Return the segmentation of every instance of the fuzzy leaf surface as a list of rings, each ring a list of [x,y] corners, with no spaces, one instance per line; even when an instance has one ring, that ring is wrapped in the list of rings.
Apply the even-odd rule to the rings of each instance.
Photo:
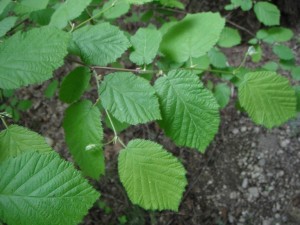
[[[71,103],[78,100],[84,92],[88,86],[89,85],[90,77],[90,72],[88,68],[84,67],[78,67],[72,71],[65,77],[63,81],[59,92],[59,99],[67,103]]]
[[[36,28],[24,33],[19,32],[3,42],[0,46],[0,88],[5,89],[13,89],[32,84],[44,81],[50,78],[52,75],[52,71],[64,64],[63,58],[67,55],[67,46],[69,42],[69,35],[66,33],[55,28],[49,27],[42,27],[40,28]]]
[[[263,23],[264,25],[268,26],[279,25],[280,23],[280,12],[276,5],[275,5],[271,3],[262,1],[263,2],[257,2],[254,6],[254,11],[259,21]]]
[[[211,92],[204,88],[203,84],[199,80],[198,76],[190,72],[184,71],[171,71],[167,76],[159,78],[156,82],[155,85],[161,108],[162,120],[158,122],[164,130],[167,136],[171,137],[177,145],[196,148],[203,153],[210,142],[211,142],[218,130],[220,121],[219,110],[218,112],[219,106]]]
[[[171,210],[178,211],[178,209],[187,181],[185,176],[186,172],[182,164],[173,156],[160,145],[154,142],[138,139],[129,142],[126,148],[120,152],[118,160],[118,170],[121,181],[125,188],[129,198],[134,203],[148,210]]]
[[[168,58],[177,62],[184,62],[191,58],[197,58],[206,54],[217,42],[224,27],[225,21],[220,15],[219,13],[215,13],[207,12],[209,13],[188,14],[185,18],[168,29],[167,33],[163,37],[160,47],[160,51]]]
[[[158,51],[159,47],[159,45],[162,39],[161,34],[158,30],[154,29],[146,28],[140,28],[136,33],[135,35],[131,37],[131,42],[134,48],[134,52],[132,52],[130,56],[130,60],[138,65],[146,65],[152,63],[152,62],[156,55]]]
[[[102,125],[100,120],[101,116],[98,108],[92,105],[92,102],[85,100],[71,105],[66,111],[63,123],[63,129],[64,127],[66,141],[70,151],[76,162],[79,166],[85,175],[89,176],[97,180],[101,174],[104,174],[105,165],[104,164],[104,157],[102,147],[103,134],[103,130]],[[87,146],[97,146],[97,149],[94,151],[88,151],[89,147]]]
[[[61,4],[58,8],[53,14],[50,21],[49,25],[54,26],[60,29],[65,28],[63,27],[67,26],[68,22],[78,17],[91,2],[91,0],[66,0],[65,2]]]
[[[296,112],[296,100],[295,93],[293,89],[289,84],[288,79],[281,76],[273,72],[255,72],[249,73],[245,75],[243,81],[239,87],[239,100],[241,105],[247,112],[251,118],[255,123],[263,125],[269,128],[280,125],[285,122],[289,119],[295,116]]]
[[[23,153],[34,150],[35,151],[48,153],[52,151],[52,150],[46,142],[44,138],[37,133],[20,126],[16,125],[10,125],[8,128],[0,132],[0,164],[4,160],[9,157],[14,157]]]
[[[131,45],[129,41],[124,34],[119,28],[108,23],[103,23],[93,26],[85,26],[77,30],[73,34],[73,42],[71,46],[71,51],[76,54],[80,56],[84,62],[91,65],[95,65],[104,66],[108,64],[116,61]]]
[[[105,76],[105,78],[101,84],[100,89],[100,94],[101,102],[104,108],[110,112],[117,119],[121,122],[124,122],[135,125],[135,124],[144,123],[154,120],[161,119],[158,100],[155,94],[154,88],[150,85],[148,81],[142,78],[138,77],[131,73],[125,72],[117,72]]]
[[[75,169],[72,164],[63,160],[56,153],[45,154],[41,154],[37,152],[32,152],[20,155],[15,158],[8,158],[0,164],[0,172],[1,176],[0,185],[0,220],[11,225],[30,225],[34,224],[45,225],[58,225],[62,224],[69,225],[74,225],[78,224],[99,196],[99,194],[88,184],[86,180],[82,178],[80,172]]]

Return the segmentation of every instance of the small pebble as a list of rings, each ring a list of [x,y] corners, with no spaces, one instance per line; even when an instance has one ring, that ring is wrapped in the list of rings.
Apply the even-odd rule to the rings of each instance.
[[[257,187],[250,187],[248,190],[248,191],[250,195],[251,196],[255,199],[259,197],[259,191]]]
[[[243,132],[247,131],[247,127],[246,126],[242,126],[244,127],[241,127],[241,132]]]
[[[235,127],[232,131],[233,134],[235,135],[239,133],[239,130],[236,128]]]
[[[248,186],[248,180],[249,179],[245,178],[242,183],[242,188],[246,189]]]

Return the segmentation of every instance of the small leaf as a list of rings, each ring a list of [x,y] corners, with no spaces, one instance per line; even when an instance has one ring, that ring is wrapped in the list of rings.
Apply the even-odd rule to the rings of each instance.
[[[273,48],[273,52],[281,59],[285,60],[289,60],[294,59],[294,55],[292,50],[288,47],[284,45],[274,45]]]
[[[224,68],[228,67],[228,65],[227,58],[224,53],[223,53],[218,49],[214,48],[212,49],[208,52],[208,56],[210,60],[210,63],[215,67],[220,68]]]
[[[158,0],[160,3],[161,4],[168,7],[176,7],[174,8],[184,9],[185,7],[183,3],[178,0]]]
[[[20,2],[16,2],[15,4],[14,11],[18,14],[25,14],[33,12],[38,10],[45,9],[47,7],[49,0],[38,0],[40,1],[32,0],[21,0]]]
[[[82,95],[87,88],[89,84],[90,78],[90,72],[88,68],[86,67],[77,67],[66,76],[63,81],[60,88],[59,95],[60,100],[69,104],[75,101],[79,100]]]
[[[185,175],[186,173],[184,168],[180,162],[160,145],[154,142],[138,139],[129,142],[127,147],[120,152],[118,160],[118,170],[121,181],[125,188],[129,198],[135,204],[137,204],[147,210],[165,210],[169,209],[177,212],[187,181]]]
[[[21,100],[18,102],[17,109],[21,111],[25,111],[29,109],[32,105],[32,101],[30,100]]]
[[[155,94],[154,88],[150,85],[148,81],[142,78],[138,77],[131,73],[123,72],[117,72],[105,76],[105,78],[100,87],[100,94],[101,102],[104,108],[113,114],[113,116],[121,122],[124,122],[135,125],[135,124],[144,123],[161,118],[160,113],[158,100]]]
[[[16,17],[10,16],[12,17],[8,17],[0,21],[0,37],[3,37],[15,24],[18,18]]]
[[[262,66],[263,69],[275,72],[277,71],[279,66],[276,62],[271,61],[269,62],[268,62]]]
[[[131,37],[131,42],[134,48],[134,50],[131,54],[130,56],[130,60],[138,65],[146,65],[152,63],[152,62],[156,55],[157,54],[162,37],[161,38],[161,33],[155,29],[145,28],[140,28],[136,33],[135,35]]]
[[[294,35],[292,30],[287,28],[281,27],[273,27],[269,29],[262,29],[257,32],[256,36],[258,39],[262,39],[264,41],[268,43],[281,42],[285,42],[290,40]]]
[[[222,32],[218,41],[218,45],[221,47],[229,48],[240,44],[241,42],[241,37],[238,31],[238,30],[229,27],[225,27]]]
[[[227,84],[223,83],[220,83],[216,85],[214,89],[214,95],[217,101],[220,106],[221,109],[225,107],[229,102],[231,94],[231,91]]]
[[[300,66],[299,66],[292,68],[291,73],[291,74],[293,78],[293,79],[298,80],[300,80]]]
[[[45,97],[50,98],[52,98],[54,96],[59,84],[57,80],[53,80],[47,87],[45,91],[44,92]]]
[[[295,93],[293,89],[289,84],[288,79],[283,77],[279,75],[274,72],[252,72],[245,75],[242,83],[239,87],[239,100],[242,107],[247,111],[249,115],[255,123],[263,125],[269,128],[280,125],[285,122],[289,119],[295,116],[296,112],[296,102]]]
[[[93,178],[98,179],[101,174],[104,174],[105,166],[104,159],[103,150],[99,147],[97,151],[90,152],[86,151],[87,146],[92,145],[102,146],[103,135],[103,131],[102,126],[100,119],[101,115],[97,107],[92,105],[91,101],[85,100],[71,105],[66,111],[63,123],[63,127],[65,131],[65,135],[66,141],[70,151],[76,162],[82,170],[84,174]]]
[[[53,14],[49,25],[54,26],[60,29],[64,28],[70,21],[78,17],[90,3],[92,1],[90,0],[68,0],[61,4]]]
[[[109,63],[115,62],[117,58],[118,58],[130,47],[130,43],[126,37],[123,33],[118,27],[110,25],[109,23],[103,23],[93,26],[85,26],[77,30],[73,34],[73,42],[71,46],[71,52],[80,56],[85,63],[92,65],[92,64],[101,66],[105,66]]]
[[[36,152],[32,152],[17,156],[16,158],[11,158],[7,159],[0,164],[0,172],[1,176],[0,183],[0,220],[11,225],[30,225],[34,224],[47,225],[61,224],[68,225],[75,225],[81,222],[83,216],[87,214],[88,210],[100,195],[94,190],[74,167],[72,164],[63,160],[55,153],[43,154]]]
[[[128,12],[130,8],[130,4],[125,0],[110,0],[103,5],[103,10],[109,9],[108,10],[104,12],[103,16],[108,19],[114,19],[118,18],[123,15],[127,13]],[[113,3],[114,5],[112,8],[108,9],[108,8],[112,6]]]
[[[203,84],[199,80],[197,76],[190,72],[184,71],[170,71],[167,76],[159,78],[156,82],[155,86],[161,107],[162,119],[159,123],[164,130],[167,136],[170,136],[178,145],[196,148],[203,153],[210,142],[211,142],[218,130],[220,121],[219,112],[219,106],[211,92],[204,88]]]
[[[215,45],[218,40],[222,30],[223,30],[225,21],[220,15],[219,13],[215,13],[207,12],[209,13],[188,14],[185,18],[168,29],[167,33],[163,37],[160,47],[161,52],[167,57],[174,61],[179,62],[184,62],[191,58],[197,58],[204,55]]]
[[[257,2],[254,6],[254,11],[259,21],[263,23],[264,25],[268,26],[279,25],[280,23],[280,12],[276,5],[273,4],[268,2]]]
[[[0,46],[0,88],[7,89],[12,89],[44,81],[51,77],[53,71],[64,63],[63,59],[67,54],[67,46],[69,42],[69,35],[66,33],[55,28],[49,27],[43,27],[39,28],[35,28],[25,33],[21,33],[19,32],[3,42]]]
[[[26,152],[31,151],[38,151],[41,153],[48,153],[52,151],[52,150],[46,142],[44,138],[38,134],[23,127],[16,125],[10,125],[8,128],[0,132],[0,162],[10,157],[14,157]]]

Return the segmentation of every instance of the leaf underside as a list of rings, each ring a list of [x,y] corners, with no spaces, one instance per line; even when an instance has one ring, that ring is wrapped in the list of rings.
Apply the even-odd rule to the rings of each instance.
[[[255,123],[263,125],[269,128],[280,125],[285,122],[289,119],[295,116],[296,112],[296,101],[295,92],[289,84],[289,80],[279,75],[274,72],[253,72],[245,75],[242,83],[239,87],[239,98],[241,106],[244,108]]]
[[[210,142],[211,142],[218,130],[220,119],[218,110],[219,106],[211,92],[204,88],[203,84],[199,80],[197,76],[190,72],[184,71],[171,71],[167,76],[159,78],[156,82],[155,85],[161,108],[162,120],[158,122],[164,130],[167,136],[171,137],[178,145],[196,148],[203,153]]]
[[[100,195],[82,178],[79,171],[75,170],[72,164],[61,159],[56,153],[42,154],[35,152],[21,154],[15,158],[9,158],[0,164],[0,172],[1,176],[0,183],[0,220],[10,225],[30,225],[34,224],[45,225],[58,225],[62,224],[69,225],[75,225],[79,223],[92,205]]]
[[[129,142],[127,147],[121,151],[118,160],[118,170],[121,181],[125,188],[130,199],[134,204],[138,204],[145,209],[156,210],[165,210],[169,209],[177,212],[187,181],[185,177],[185,169],[175,156],[173,156],[160,145],[154,142],[138,139]]]

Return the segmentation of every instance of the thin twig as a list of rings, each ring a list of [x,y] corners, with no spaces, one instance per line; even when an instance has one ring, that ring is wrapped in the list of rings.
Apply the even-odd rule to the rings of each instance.
[[[254,37],[257,36],[246,28],[237,24],[234,22],[228,19],[226,19],[226,23],[227,22],[232,25],[236,27],[237,28],[238,28],[246,32],[252,36]]]

